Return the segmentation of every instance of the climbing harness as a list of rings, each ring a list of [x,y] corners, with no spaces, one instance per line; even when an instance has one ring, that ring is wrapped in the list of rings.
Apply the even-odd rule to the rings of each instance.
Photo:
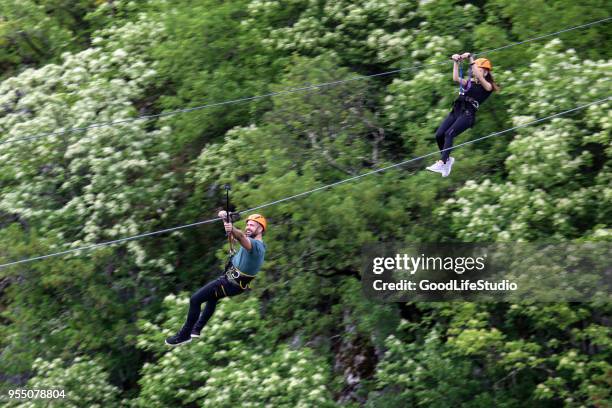
[[[461,95],[455,100],[454,105],[462,111],[465,111],[469,109],[469,108],[473,108],[474,113],[475,112],[479,109],[479,102],[475,99],[471,97],[463,95]]]
[[[250,284],[253,279],[255,279],[255,276],[246,274],[235,267],[235,266],[231,265],[231,267],[225,270],[225,276],[229,282],[239,287],[244,290],[250,290]]]

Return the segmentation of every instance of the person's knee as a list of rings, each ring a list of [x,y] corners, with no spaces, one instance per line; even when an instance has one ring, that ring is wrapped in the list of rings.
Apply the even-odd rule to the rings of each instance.
[[[217,300],[213,299],[211,299],[206,302],[206,306],[205,307],[208,311],[213,312],[214,312],[215,309],[217,304]]]
[[[201,298],[195,294],[193,294],[190,298],[190,305],[199,305],[203,302]]]

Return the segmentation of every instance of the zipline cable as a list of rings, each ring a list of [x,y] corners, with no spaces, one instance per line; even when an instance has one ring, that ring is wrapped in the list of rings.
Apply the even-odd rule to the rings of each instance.
[[[209,108],[251,101],[280,95],[313,90],[325,87],[332,86],[359,80],[369,79],[422,68],[447,64],[447,60],[436,63],[421,64],[370,75],[352,77],[347,79],[328,82],[300,87],[253,96],[218,102],[156,114],[146,115],[114,121],[97,123],[88,126],[80,127],[16,138],[0,141],[0,145],[28,141],[82,131],[86,131],[92,129],[117,125],[136,121],[153,119],[201,110]],[[496,48],[473,54],[476,55],[481,55],[490,53],[557,35],[570,31],[587,27],[606,22],[612,19],[612,17],[603,19],[580,25],[567,28],[551,33],[535,37]]]
[[[114,240],[71,249],[63,251],[30,258],[26,258],[22,260],[4,264],[0,264],[0,269],[9,266],[32,261],[41,260],[57,256],[65,255],[71,253],[93,249],[134,240],[154,235],[157,235],[178,230],[211,223],[220,220],[219,218],[214,218],[193,223],[165,229]]]
[[[313,193],[319,191],[362,178],[374,174],[411,163],[439,153],[448,150],[453,150],[457,148],[509,132],[521,128],[573,112],[597,104],[610,100],[612,97],[608,97],[555,114],[519,125],[478,138],[464,142],[452,147],[429,153],[371,171],[310,190],[281,199],[277,200],[255,207],[240,212],[243,213],[248,213]]]
[[[184,225],[141,234],[133,236],[67,250],[50,254],[23,259],[16,261],[0,264],[0,269],[10,266],[49,258],[72,253],[130,241],[145,237],[156,235],[220,221],[219,217]],[[305,196],[315,192],[330,188],[371,175],[378,173],[429,157],[440,153],[440,151],[435,151],[378,169],[345,179],[313,189],[247,209],[240,213],[247,213]],[[454,149],[478,142],[486,139],[504,134],[514,130],[522,128],[589,107],[598,104],[609,101],[612,97],[607,97],[580,106],[557,113],[500,131],[491,133],[485,136],[461,143],[451,148],[443,149],[442,151]]]
[[[574,29],[583,28],[605,22],[612,19],[612,17],[607,18],[595,21],[578,26],[566,28],[556,32],[535,37],[525,40],[516,42],[503,46],[484,51],[473,55],[481,55],[493,52],[519,45],[535,41],[552,36],[553,35],[558,35],[562,33],[574,30]]]

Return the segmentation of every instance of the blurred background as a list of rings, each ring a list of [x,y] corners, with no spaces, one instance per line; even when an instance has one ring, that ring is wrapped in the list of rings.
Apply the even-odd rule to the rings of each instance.
[[[448,179],[422,169],[438,157],[367,177],[261,210],[268,220],[266,261],[249,294],[222,301],[199,341],[171,350],[162,341],[182,325],[191,293],[221,273],[227,249],[221,222],[75,253],[0,268],[0,392],[8,406],[137,407],[610,407],[612,383],[610,320],[611,303],[414,302],[385,304],[367,301],[361,290],[362,247],[371,243],[456,242],[612,241],[611,113],[610,101],[457,149],[452,175]],[[517,1],[275,0],[106,1],[102,0],[0,0],[0,263],[5,263],[213,218],[225,202],[224,184],[230,182],[232,206],[243,210],[437,150],[434,133],[456,97],[450,54],[480,52],[610,17],[612,3],[602,0]],[[461,143],[610,96],[612,24],[608,21],[485,54],[501,87],[479,110],[476,125],[455,140]],[[64,389],[65,400],[8,400],[8,391],[18,389]],[[270,93],[274,96],[222,104],[218,103]],[[174,114],[177,109],[204,107]]]

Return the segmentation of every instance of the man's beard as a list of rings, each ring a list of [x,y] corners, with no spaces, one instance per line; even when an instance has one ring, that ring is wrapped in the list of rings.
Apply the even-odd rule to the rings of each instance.
[[[248,230],[247,231],[246,229],[245,234],[247,237],[251,237],[252,235],[252,231]]]

